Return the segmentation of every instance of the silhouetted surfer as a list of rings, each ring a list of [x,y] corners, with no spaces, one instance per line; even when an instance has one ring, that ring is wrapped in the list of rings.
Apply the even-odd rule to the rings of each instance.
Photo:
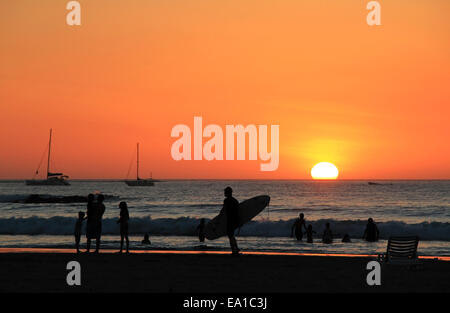
[[[203,217],[200,221],[200,224],[197,226],[198,236],[200,242],[204,242],[205,240],[204,230],[205,226],[205,220]]]
[[[233,255],[239,255],[239,250],[234,234],[235,229],[238,227],[238,215],[239,203],[232,195],[232,187],[226,187],[224,191],[225,198],[223,208],[225,211],[227,218],[227,235],[229,239],[232,252]]]
[[[372,218],[369,218],[368,221],[366,228],[363,235],[363,239],[364,239],[369,242],[373,242],[378,241],[379,237],[379,231],[377,227]]]
[[[291,230],[291,238],[295,229],[295,236],[297,239],[298,240],[302,240],[303,236],[303,234],[302,225],[306,232],[307,230],[305,223],[304,214],[300,212],[299,217],[294,223]]]

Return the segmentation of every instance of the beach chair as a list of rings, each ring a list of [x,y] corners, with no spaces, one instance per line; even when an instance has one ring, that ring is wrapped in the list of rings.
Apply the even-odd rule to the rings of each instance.
[[[378,255],[378,260],[381,264],[400,265],[407,266],[414,269],[422,265],[417,256],[417,249],[419,240],[418,236],[398,236],[393,237],[389,237],[386,253]]]

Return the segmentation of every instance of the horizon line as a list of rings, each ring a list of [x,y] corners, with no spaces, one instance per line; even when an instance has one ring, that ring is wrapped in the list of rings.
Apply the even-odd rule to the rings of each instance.
[[[446,181],[450,180],[450,178],[363,178],[345,179],[347,178],[339,179],[331,179],[293,178],[269,178],[265,179],[257,178],[160,178],[156,179],[152,179],[156,182],[173,181],[198,181],[202,180],[229,181],[323,181],[327,182],[340,181]],[[73,178],[68,181],[94,181],[117,182],[123,182],[131,179],[115,178]],[[0,180],[0,182],[19,182],[29,180],[29,178],[5,178]]]

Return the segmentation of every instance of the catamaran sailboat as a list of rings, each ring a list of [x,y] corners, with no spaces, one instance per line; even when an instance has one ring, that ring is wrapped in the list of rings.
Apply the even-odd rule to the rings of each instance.
[[[71,184],[67,181],[68,177],[69,176],[62,174],[64,173],[54,173],[50,172],[50,165],[51,147],[52,133],[52,129],[50,129],[50,133],[48,150],[47,167],[47,177],[48,178],[39,180],[40,179],[35,179],[27,180],[25,181],[26,185],[47,185],[51,186],[56,185],[69,185]],[[37,175],[39,171],[39,167],[37,171],[36,170],[36,175]]]
[[[154,181],[152,178],[146,179],[141,179],[139,176],[139,143],[137,143],[137,159],[136,176],[136,180],[125,180],[125,183],[129,186],[152,186],[154,185]]]

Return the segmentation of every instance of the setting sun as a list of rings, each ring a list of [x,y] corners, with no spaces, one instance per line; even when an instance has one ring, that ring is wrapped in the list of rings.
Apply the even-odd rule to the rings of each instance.
[[[336,179],[338,176],[339,172],[337,168],[334,164],[327,162],[320,162],[313,167],[311,171],[311,175],[313,179]]]

